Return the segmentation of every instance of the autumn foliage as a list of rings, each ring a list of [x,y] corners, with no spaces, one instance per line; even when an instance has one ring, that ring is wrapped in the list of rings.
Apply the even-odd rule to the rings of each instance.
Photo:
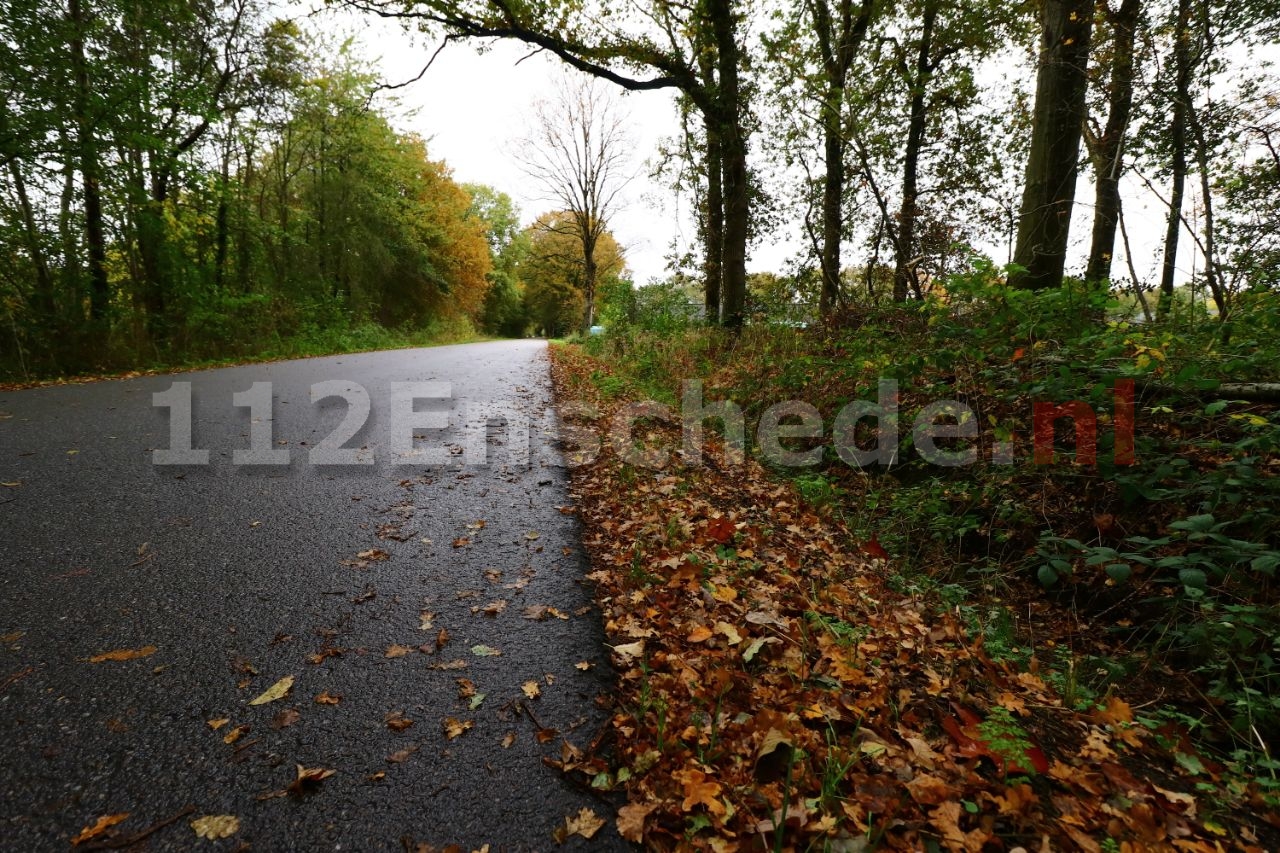
[[[1280,841],[1280,817],[1268,811],[1255,788],[1227,790],[1208,759],[1195,779],[1173,758],[1172,743],[1185,758],[1193,748],[1172,731],[1148,731],[1126,701],[1111,695],[1087,712],[1073,710],[1035,673],[992,659],[937,600],[890,589],[883,559],[873,559],[842,525],[810,509],[792,490],[752,463],[727,468],[713,451],[700,468],[673,464],[658,472],[625,466],[607,443],[598,459],[575,469],[573,485],[619,684],[610,733],[591,753],[566,755],[565,771],[624,789],[629,802],[618,811],[617,831],[651,849],[774,850],[1194,850],[1273,850]],[[590,378],[608,369],[572,347],[554,349],[554,376],[561,401],[590,401],[606,423],[612,412]],[[645,444],[675,446],[679,427],[654,423],[637,430]]]

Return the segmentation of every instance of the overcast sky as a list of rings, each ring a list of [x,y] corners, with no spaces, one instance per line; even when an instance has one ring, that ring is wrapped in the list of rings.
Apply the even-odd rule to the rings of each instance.
[[[483,55],[467,44],[449,44],[419,81],[395,92],[409,116],[396,117],[396,125],[427,137],[430,157],[445,160],[459,182],[488,184],[514,197],[526,224],[554,206],[520,168],[509,152],[527,125],[533,102],[553,91],[558,80],[569,72],[556,58],[508,42],[491,44]],[[637,178],[626,188],[624,205],[609,225],[625,249],[628,266],[637,284],[664,277],[673,241],[684,251],[697,239],[692,215],[665,185],[648,177],[660,143],[676,136],[678,125],[673,95],[669,91],[625,93],[618,89],[615,94],[632,124]],[[397,22],[329,10],[311,17],[310,27],[332,34],[351,33],[390,84],[404,82],[417,76],[437,45],[421,35],[406,33]],[[1126,179],[1126,215],[1138,276],[1150,281],[1158,277],[1159,249],[1167,209],[1131,176]],[[781,271],[801,247],[798,222],[761,241],[752,248],[748,269]],[[1091,175],[1083,172],[1078,186],[1068,270],[1082,268],[1088,247],[1093,195]],[[1188,276],[1197,260],[1188,239],[1179,255],[1182,277]],[[1126,278],[1129,271],[1118,239],[1115,275]],[[1001,264],[1007,259],[1005,246],[978,246]],[[293,13],[316,8],[314,0],[292,0]],[[862,246],[846,248],[851,263],[862,256]]]

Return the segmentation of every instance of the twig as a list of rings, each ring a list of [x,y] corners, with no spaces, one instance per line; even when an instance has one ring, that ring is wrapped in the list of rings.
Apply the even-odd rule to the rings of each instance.
[[[169,817],[157,822],[133,835],[101,841],[85,847],[82,849],[89,850],[120,849],[134,845],[160,830],[194,813],[196,809],[194,805],[188,805],[184,809]]]

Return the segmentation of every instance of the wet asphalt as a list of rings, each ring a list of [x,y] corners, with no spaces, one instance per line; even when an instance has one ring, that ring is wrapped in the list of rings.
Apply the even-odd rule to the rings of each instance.
[[[612,685],[599,616],[592,606],[575,517],[559,510],[571,503],[546,416],[551,403],[546,348],[541,341],[511,341],[312,359],[0,393],[0,699],[0,850],[66,850],[72,837],[103,815],[129,814],[113,831],[127,836],[189,811],[131,849],[400,850],[419,844],[493,850],[622,849],[609,806],[541,761],[560,755],[562,738],[584,747],[608,718],[598,700]],[[346,446],[373,464],[316,464],[309,454],[345,420],[348,404],[340,396],[311,402],[312,385],[335,380],[367,390],[371,414]],[[158,465],[153,451],[170,449],[173,411],[152,401],[175,382],[192,383],[192,445],[209,451],[209,464]],[[532,424],[528,464],[520,460],[520,430],[473,426],[484,405],[525,415]],[[551,833],[584,806],[610,822],[590,842],[575,836],[559,847]],[[189,822],[204,815],[235,815],[239,832],[218,842],[198,839]],[[287,451],[288,465],[235,465],[256,426],[261,450]],[[420,399],[410,417],[400,383],[450,383],[448,399]],[[271,411],[235,407],[232,395],[271,382]],[[302,794],[279,796],[297,777],[297,766],[337,771]],[[249,702],[288,675],[296,680],[286,698],[256,706]],[[131,660],[89,662],[94,655],[155,646],[154,652]],[[410,446],[411,420],[448,417],[448,429],[419,428]],[[447,717],[472,727],[449,740]],[[569,617],[527,618],[540,605]],[[539,744],[538,725],[561,734]],[[325,692],[338,704],[315,702]]]

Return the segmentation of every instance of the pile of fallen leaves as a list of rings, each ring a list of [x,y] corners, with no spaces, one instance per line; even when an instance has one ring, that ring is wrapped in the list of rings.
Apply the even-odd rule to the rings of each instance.
[[[573,487],[619,683],[611,736],[587,752],[566,749],[561,766],[599,788],[625,789],[629,802],[618,811],[617,831],[655,849],[865,850],[1280,850],[1280,817],[1268,812],[1257,790],[1227,781],[1175,731],[1148,731],[1125,701],[1112,696],[1088,715],[1072,711],[1039,676],[993,661],[938,602],[895,593],[886,585],[884,566],[834,521],[816,513],[754,463],[729,466],[713,448],[698,467],[682,465],[677,453],[661,471],[625,465],[605,439],[596,461],[573,469]],[[560,402],[588,402],[600,412],[587,426],[602,436],[617,404],[603,401],[589,377],[609,369],[571,346],[554,349],[553,373]],[[650,447],[678,448],[679,426],[645,421],[635,437]]]

